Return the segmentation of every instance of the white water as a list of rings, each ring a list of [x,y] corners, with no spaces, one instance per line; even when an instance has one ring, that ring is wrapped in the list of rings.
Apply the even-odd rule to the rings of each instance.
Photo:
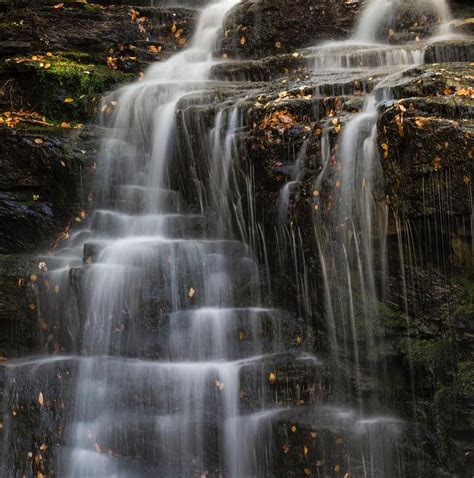
[[[238,156],[235,137],[242,123],[239,107],[219,111],[199,139],[206,154],[186,163],[187,169],[179,169],[177,118],[188,128],[193,121],[178,109],[189,96],[198,103],[206,95],[216,42],[225,14],[238,0],[215,1],[203,11],[190,47],[164,63],[156,64],[147,71],[144,80],[118,91],[112,129],[104,142],[105,171],[99,205],[92,220],[88,240],[96,245],[81,278],[80,308],[71,293],[70,274],[81,258],[83,240],[59,257],[60,267],[47,275],[60,289],[55,301],[43,303],[44,313],[65,322],[72,342],[79,337],[81,356],[34,359],[10,365],[12,395],[21,393],[21,382],[15,374],[26,369],[45,381],[42,387],[47,399],[54,394],[55,378],[67,362],[76,379],[74,413],[67,425],[65,445],[61,447],[58,477],[120,478],[215,476],[242,478],[271,476],[271,463],[274,456],[272,420],[300,400],[300,383],[294,384],[290,375],[272,389],[267,382],[278,364],[303,367],[316,384],[320,363],[311,356],[281,353],[292,349],[283,336],[290,336],[293,345],[299,330],[282,331],[283,325],[297,321],[265,305],[261,297],[261,272],[248,246],[234,239],[233,218],[242,237],[245,230],[238,197],[233,197]],[[377,103],[374,96],[368,98],[364,111],[347,125],[340,141],[342,187],[337,219],[346,227],[337,240],[342,247],[335,258],[320,233],[318,237],[326,301],[338,295],[330,274],[336,269],[351,283],[349,264],[356,264],[363,293],[374,296],[372,233],[374,218],[372,186],[376,172],[375,124]],[[358,34],[349,42],[321,47],[318,68],[393,66],[402,68],[422,61],[422,46],[383,48],[376,44],[360,45]],[[365,476],[375,476],[385,452],[377,437],[396,436],[398,432],[385,434],[381,418],[357,421],[353,431],[359,436],[370,435]],[[302,179],[303,147],[281,196],[281,222],[288,218],[289,192]],[[384,18],[373,9],[379,2],[371,2],[358,30],[366,23],[373,27],[364,42],[371,41]],[[330,338],[337,354],[339,326],[333,308],[327,308]],[[190,181],[197,188],[196,203],[191,207],[179,187]],[[314,186],[319,191],[330,160],[328,137],[324,132],[324,170]],[[198,162],[205,163],[209,184],[200,183],[197,173],[191,170]],[[292,232],[291,239],[295,265],[301,239]],[[295,275],[301,291],[306,289],[305,267]],[[331,426],[342,415],[355,420],[352,412],[330,412]],[[352,309],[350,339],[357,342]],[[312,391],[314,382],[304,385]],[[205,224],[210,214],[212,225]]]
[[[388,30],[397,7],[404,2],[384,0],[371,0],[360,17],[355,33],[349,41],[327,44],[313,49],[310,62],[316,74],[320,70],[344,70],[351,74],[352,69],[366,69],[369,74],[380,74],[381,78],[371,93],[366,96],[360,113],[347,117],[335,149],[331,149],[329,142],[330,123],[323,129],[321,146],[322,168],[314,183],[317,196],[313,198],[316,239],[323,273],[326,305],[326,317],[334,358],[337,364],[338,356],[353,357],[356,388],[362,389],[360,370],[365,362],[362,357],[371,357],[376,347],[374,332],[382,327],[380,312],[377,303],[378,298],[383,300],[384,284],[379,277],[385,277],[386,259],[385,241],[388,215],[388,209],[380,192],[383,188],[377,131],[378,109],[381,104],[390,100],[390,80],[406,69],[423,63],[425,45],[431,41],[397,45],[379,44],[378,37],[379,31]],[[429,5],[440,18],[438,33],[449,34],[450,11],[445,0],[427,2],[412,2],[411,7],[416,9],[420,5]],[[325,180],[337,185],[333,190],[331,224],[327,224],[323,219],[324,209],[320,194]],[[330,162],[332,153],[337,161],[338,172],[331,171]],[[364,348],[360,351],[360,343],[364,343]],[[376,377],[376,371],[372,369],[372,375]],[[373,476],[367,470],[365,476]]]
[[[93,214],[89,230],[73,237],[75,245],[58,258],[59,266],[47,275],[58,288],[52,298],[47,294],[42,303],[43,314],[64,325],[64,312],[70,313],[67,329],[72,343],[79,343],[79,357],[32,362],[44,376],[44,394],[49,400],[55,391],[51,385],[61,367],[70,367],[75,384],[73,412],[67,423],[64,446],[60,446],[57,476],[73,478],[120,478],[220,476],[224,473],[231,478],[256,477],[268,472],[271,457],[248,455],[249,447],[261,445],[251,440],[263,417],[275,407],[295,402],[298,386],[291,385],[291,377],[275,390],[267,380],[271,371],[287,362],[314,374],[319,362],[294,350],[294,337],[300,334],[297,321],[280,311],[265,307],[261,299],[260,269],[247,245],[234,239],[235,235],[246,236],[239,196],[235,195],[237,154],[234,137],[242,121],[238,106],[216,113],[212,128],[204,127],[199,116],[179,111],[181,103],[205,102],[209,91],[209,72],[218,61],[213,57],[225,15],[239,0],[219,0],[202,10],[190,47],[162,63],[151,66],[142,81],[123,88],[114,95],[115,109],[106,123],[110,128],[102,149],[101,180],[97,210]],[[80,296],[71,299],[71,265],[77,266],[83,248],[86,263],[77,284]],[[180,150],[179,135],[185,142],[192,140],[185,129],[199,129],[199,154],[192,145],[187,153]],[[283,344],[282,323],[292,344]],[[12,367],[11,374],[25,373],[22,365]],[[184,195],[191,191],[196,203],[191,205]],[[262,449],[271,449],[271,434],[265,435],[268,442]],[[207,172],[202,174],[192,169],[201,167]],[[233,221],[241,231],[234,235]],[[178,113],[182,124],[178,131]]]

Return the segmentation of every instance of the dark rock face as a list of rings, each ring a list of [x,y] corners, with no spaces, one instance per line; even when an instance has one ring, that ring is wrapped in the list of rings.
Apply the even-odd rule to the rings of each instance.
[[[452,62],[410,69],[393,80],[390,89],[394,99],[381,104],[377,128],[383,185],[376,198],[390,207],[386,241],[391,270],[377,269],[378,278],[388,284],[385,297],[374,301],[384,324],[369,331],[377,345],[370,356],[360,297],[354,300],[365,377],[355,385],[353,356],[343,357],[340,373],[345,377],[349,394],[378,398],[401,417],[421,425],[405,435],[399,452],[406,476],[470,476],[472,468],[473,380],[472,371],[474,296],[472,239],[473,117],[473,42],[469,39],[429,44],[424,55],[427,63]],[[101,130],[92,127],[73,129],[78,122],[95,120],[102,95],[120,83],[133,79],[149,62],[166,58],[185,46],[194,24],[195,11],[189,8],[109,7],[107,1],[87,4],[68,2],[56,11],[50,2],[1,3],[0,64],[0,97],[0,164],[2,171],[0,182],[0,357],[8,359],[41,350],[52,354],[75,352],[80,346],[72,338],[78,334],[65,317],[52,317],[48,324],[38,321],[36,299],[46,285],[38,260],[28,255],[40,248],[50,248],[69,233],[71,223],[79,226],[94,200],[93,183]],[[249,82],[210,92],[208,100],[189,98],[179,106],[178,123],[190,144],[180,152],[186,167],[194,157],[196,173],[204,183],[209,172],[198,162],[202,144],[199,127],[211,127],[219,106],[240,103],[244,119],[238,138],[241,176],[252,169],[255,182],[255,213],[266,234],[274,303],[299,313],[298,327],[284,331],[289,350],[297,337],[310,335],[306,348],[328,356],[321,270],[314,233],[314,209],[320,207],[320,221],[331,223],[337,199],[333,195],[337,177],[337,142],[350,115],[362,109],[364,94],[373,90],[381,76],[361,70],[316,80],[309,77],[309,53],[285,54],[301,47],[348,36],[363,2],[336,0],[248,0],[238,5],[227,18],[221,53],[247,60],[215,66],[214,78]],[[340,476],[361,471],[365,450],[394,437],[377,426],[359,435],[354,431],[356,417],[346,417],[337,426],[302,406],[298,415],[274,417],[270,431],[274,438],[275,476]],[[7,425],[14,430],[15,440],[11,445],[23,460],[10,466],[27,474],[54,470],[53,446],[63,443],[62,424],[72,405],[71,386],[75,365],[69,363],[47,368],[36,377],[17,377],[35,381],[30,396],[20,389]],[[289,357],[278,362],[278,383],[263,394],[270,400],[277,388],[284,402],[308,404],[336,400],[334,373],[312,366],[295,369]],[[170,306],[159,297],[159,276],[142,288],[145,319],[138,333],[119,322],[114,351],[119,355],[127,348],[129,336],[143,336],[137,358],[156,358],[166,353],[164,344],[154,350],[146,339],[166,325],[164,317]],[[393,44],[431,35],[438,19],[428,14],[421,20],[408,8],[401,13],[395,29],[382,32]],[[290,196],[287,233],[275,234],[278,218],[278,196],[304,143],[306,147],[303,179]],[[73,269],[75,291],[58,289],[61,300],[73,296],[67,307],[74,312],[87,265],[99,251],[100,245],[86,244],[83,268]],[[390,397],[371,378],[368,370],[384,363],[391,381]],[[329,174],[317,192],[313,184],[322,167],[322,142],[325,133],[330,153]],[[456,12],[468,12],[453,28],[464,33],[472,31],[470,2],[455,2]],[[6,127],[21,109],[38,111],[42,117],[23,117],[15,128]],[[400,257],[399,242],[415,246],[411,257]],[[37,406],[45,382],[55,395],[43,397],[46,406]],[[244,378],[248,389],[255,391],[255,379],[250,372]],[[422,455],[425,464],[420,470],[411,467]],[[243,405],[251,408],[258,399],[250,395]],[[305,334],[305,319],[316,332]],[[248,293],[249,283],[241,283],[242,296]],[[317,376],[318,387],[306,385]],[[392,431],[398,427],[388,420],[388,431]],[[290,375],[297,380],[289,385],[285,381]],[[345,411],[328,410],[328,417]],[[10,379],[10,390],[18,386]],[[264,375],[273,369],[267,364]]]
[[[75,130],[73,135],[68,129],[31,128],[27,130],[5,128],[0,131],[0,162],[3,173],[0,183],[1,198],[0,215],[3,226],[0,235],[0,253],[20,253],[51,245],[68,229],[71,221],[75,218],[81,219],[81,211],[88,209],[93,199],[93,181],[98,134],[94,129]]]
[[[334,0],[315,1],[311,0],[250,0],[240,3],[228,16],[225,23],[225,33],[226,37],[223,43],[223,48],[229,51],[232,56],[245,57],[268,56],[291,51],[298,48],[314,45],[322,41],[341,39],[347,37],[353,26],[362,3],[358,1]]]

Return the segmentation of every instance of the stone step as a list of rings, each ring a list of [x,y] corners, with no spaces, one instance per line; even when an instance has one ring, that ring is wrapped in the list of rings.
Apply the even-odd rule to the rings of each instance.
[[[132,237],[124,239],[88,243],[84,244],[84,263],[79,286],[84,303],[83,312],[84,318],[102,316],[98,333],[110,338],[112,330],[129,331],[130,335],[113,334],[109,342],[111,346],[117,339],[117,350],[127,350],[131,353],[136,350],[137,336],[148,330],[161,330],[164,316],[175,311],[198,307],[246,307],[260,303],[262,277],[258,263],[251,257],[249,247],[239,241],[217,240],[184,240],[153,237]],[[103,293],[113,298],[105,308],[101,305]],[[111,353],[107,348],[100,353]]]
[[[286,351],[312,351],[314,338],[304,332],[308,329],[303,321],[281,310],[264,308],[212,308],[206,307],[197,309],[177,312],[170,314],[167,318],[165,327],[168,331],[159,335],[164,336],[164,357],[173,358],[180,360],[206,360],[217,359],[234,360],[257,354],[267,354]]]
[[[287,477],[312,476],[367,476],[387,477],[396,476],[403,466],[403,443],[402,438],[407,426],[401,420],[387,416],[364,416],[349,408],[329,405],[321,405],[313,407],[303,407],[290,409],[270,417],[269,433],[273,437],[267,441],[272,443],[274,460],[266,465],[270,471],[270,475],[279,478]]]
[[[184,202],[182,196],[178,191],[161,188],[157,188],[135,185],[116,185],[110,198],[103,204],[113,206],[112,209],[132,214],[155,213],[179,213],[182,211]]]
[[[305,325],[303,320],[277,310],[251,307],[238,309],[234,308],[206,307],[186,310],[165,315],[159,319],[151,320],[129,321],[124,325],[114,326],[109,353],[118,356],[124,355],[146,359],[161,360],[203,361],[210,360],[237,360],[257,354],[267,354],[287,351],[300,352],[304,351],[312,352],[315,338]]]
[[[93,214],[90,226],[91,230],[100,237],[128,237],[133,234],[150,236],[155,235],[178,238],[191,237],[195,238],[203,236],[205,229],[205,217],[197,214],[153,214],[131,215],[111,210],[97,210]]]

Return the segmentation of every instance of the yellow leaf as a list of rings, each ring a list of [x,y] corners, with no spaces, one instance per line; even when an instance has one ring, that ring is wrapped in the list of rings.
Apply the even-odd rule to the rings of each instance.
[[[42,392],[40,392],[38,396],[38,403],[42,406],[44,406],[44,397]]]
[[[304,471],[305,475],[308,476],[312,475],[312,473],[311,469],[307,468],[305,468]]]
[[[195,293],[195,292],[194,288],[191,287],[188,292],[188,296],[191,300],[194,297]]]
[[[245,335],[244,331],[240,331],[239,334],[239,340],[242,341],[245,339]]]
[[[240,39],[240,43],[243,47],[246,43],[246,40],[244,36],[241,36]]]
[[[291,428],[291,432],[294,433],[297,431],[297,427],[294,425],[292,425]]]
[[[296,337],[296,342],[298,345],[301,344],[302,340],[303,339],[299,336]]]
[[[309,451],[309,448],[306,446],[304,446],[303,450],[304,452],[304,456],[308,456],[307,455]]]
[[[317,436],[317,432],[311,432],[311,436],[314,440]]]
[[[42,144],[44,143],[43,139],[39,138],[37,138],[33,141],[37,144]]]
[[[64,3],[60,3],[55,5],[54,4],[53,9],[60,9],[64,7]]]
[[[69,97],[64,99],[64,103],[70,103],[74,102],[74,99]]]
[[[338,463],[334,468],[335,472],[339,472],[340,470],[340,466]]]
[[[279,41],[278,40],[275,44],[275,47],[278,49],[280,49],[282,46],[281,42]]]
[[[30,279],[33,283],[34,282],[37,280],[37,275],[35,274],[31,274]]]
[[[149,52],[156,54],[161,52],[161,46],[157,47],[153,45],[151,45],[147,48]]]
[[[270,372],[268,378],[270,384],[272,384],[276,382],[276,373],[272,372]]]
[[[28,304],[30,305],[28,306],[31,311],[37,310],[36,309],[36,305],[34,303],[30,303],[32,304]]]

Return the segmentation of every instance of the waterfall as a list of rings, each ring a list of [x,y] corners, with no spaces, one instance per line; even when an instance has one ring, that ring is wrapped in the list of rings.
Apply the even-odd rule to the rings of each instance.
[[[348,78],[347,87],[360,101],[360,113],[345,112],[342,118],[331,116],[320,124],[321,163],[305,205],[313,209],[313,229],[319,280],[321,310],[313,310],[302,231],[292,222],[291,198],[305,181],[305,166],[313,132],[309,127],[285,170],[286,180],[278,195],[274,254],[282,269],[281,281],[294,288],[298,303],[291,312],[275,306],[264,226],[257,219],[254,170],[242,166],[240,135],[248,130],[247,84],[212,80],[212,68],[227,60],[216,58],[225,17],[240,0],[215,0],[202,7],[190,46],[163,62],[150,65],[142,80],[115,91],[102,102],[104,137],[101,149],[95,207],[85,227],[73,233],[53,257],[41,257],[48,265],[38,304],[40,327],[54,329],[42,345],[45,356],[25,358],[6,364],[5,418],[2,471],[7,478],[58,476],[68,478],[279,478],[291,466],[301,476],[393,478],[403,421],[383,414],[364,394],[364,373],[386,392],[386,378],[370,359],[380,345],[374,332],[383,326],[380,308],[384,295],[386,264],[386,235],[389,211],[382,192],[377,129],[378,107],[391,99],[390,79],[408,67],[423,63],[424,42],[390,45],[380,42],[379,31],[390,28],[395,8],[404,1],[369,0],[352,39],[308,48],[308,61],[318,87],[332,78]],[[17,440],[25,431],[18,417],[29,412],[35,425],[33,444],[42,454],[24,453]],[[444,1],[431,1],[444,26],[449,20],[449,12]],[[326,321],[325,330],[313,330],[306,320],[314,314]],[[368,77],[366,90],[354,92],[353,80],[362,74]],[[329,343],[326,357],[315,356],[317,339]],[[54,457],[54,469],[45,471],[43,461],[46,451]],[[312,471],[307,467],[308,453],[316,464]]]
[[[49,259],[48,280],[55,285],[42,296],[41,314],[57,318],[58,328],[66,325],[60,320],[67,313],[67,332],[71,341],[70,355],[19,362],[9,367],[11,401],[25,392],[38,396],[35,387],[41,387],[41,403],[62,400],[65,415],[61,424],[61,443],[56,445],[56,477],[111,478],[222,476],[233,478],[270,476],[273,454],[270,418],[299,400],[309,399],[311,380],[317,380],[320,361],[302,350],[312,348],[309,338],[305,347],[294,339],[303,336],[301,322],[263,300],[261,269],[250,246],[236,238],[246,238],[255,244],[257,233],[244,223],[238,183],[238,154],[235,138],[243,122],[239,104],[217,111],[210,122],[199,114],[199,105],[213,102],[215,84],[209,80],[210,69],[220,61],[213,57],[225,15],[239,0],[217,0],[202,9],[191,46],[162,63],[151,65],[141,81],[120,89],[104,102],[104,126],[108,130],[102,146],[97,203],[88,230],[74,235],[54,259]],[[4,470],[8,477],[22,473],[13,466],[16,451],[6,438]],[[64,398],[55,382],[66,375],[71,381],[71,394]],[[6,424],[7,438],[17,432],[13,418]],[[296,377],[309,375],[308,390],[301,388]],[[27,375],[33,362],[40,384]],[[193,144],[192,133],[199,130],[200,145]],[[294,378],[285,371],[288,363],[297,372]],[[257,453],[259,437],[266,443]]]
[[[323,127],[321,146],[322,166],[313,186],[313,199],[315,231],[322,271],[327,329],[336,369],[352,362],[354,383],[339,383],[341,390],[356,390],[357,395],[362,389],[361,370],[365,369],[374,380],[381,380],[380,386],[389,392],[388,379],[375,370],[373,357],[377,352],[377,332],[383,328],[382,306],[385,288],[384,280],[387,274],[387,254],[385,241],[389,212],[383,192],[384,188],[377,138],[378,107],[391,99],[390,80],[404,70],[423,63],[424,51],[427,43],[420,42],[397,45],[381,45],[378,41],[378,32],[389,27],[394,11],[404,2],[384,0],[371,0],[362,13],[355,32],[350,40],[315,47],[309,60],[313,71],[346,71],[349,76],[354,69],[367,70],[370,74],[381,73],[381,78],[365,98],[360,113],[344,118],[345,123],[336,144],[329,144],[329,133],[335,129],[331,121]],[[441,20],[440,33],[448,33],[450,16],[446,1],[427,2]],[[322,196],[323,182],[333,184],[330,192]],[[370,406],[359,396],[360,408]],[[408,309],[406,310],[408,333],[410,337]],[[330,165],[331,158],[337,166],[336,172]],[[410,8],[418,8],[418,2],[413,2]],[[327,206],[323,201],[330,201],[330,213]],[[336,128],[340,125],[336,119]]]

